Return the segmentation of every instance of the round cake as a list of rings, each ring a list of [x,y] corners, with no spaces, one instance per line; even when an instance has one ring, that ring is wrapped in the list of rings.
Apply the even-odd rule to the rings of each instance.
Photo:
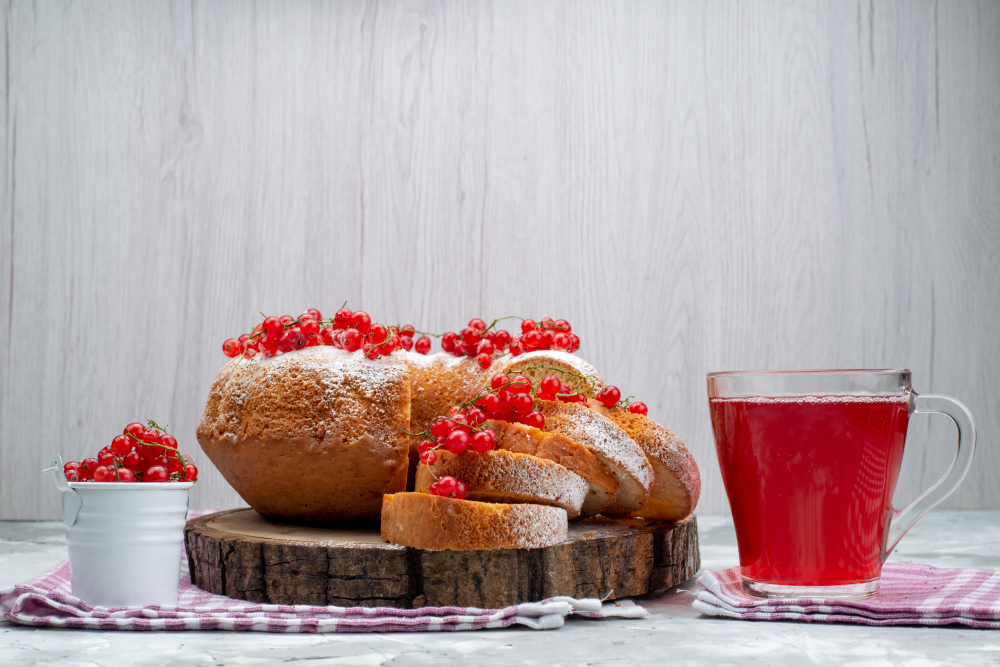
[[[399,351],[371,361],[360,352],[347,352],[331,346],[314,346],[272,357],[236,358],[222,370],[214,382],[196,435],[202,448],[225,478],[253,509],[265,516],[303,522],[320,523],[380,519],[383,495],[404,491],[409,460],[410,385],[405,353]]]

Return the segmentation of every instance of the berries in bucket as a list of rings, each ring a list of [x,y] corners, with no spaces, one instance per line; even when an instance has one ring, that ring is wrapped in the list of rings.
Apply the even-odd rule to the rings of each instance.
[[[177,440],[154,421],[149,420],[146,427],[136,421],[125,427],[122,434],[115,436],[110,444],[99,451],[96,458],[86,458],[79,462],[69,461],[62,468],[68,482],[82,482],[87,481],[121,483],[144,482],[197,482],[198,468],[179,452]]]
[[[94,457],[63,464],[60,456],[46,472],[52,472],[62,496],[63,518],[66,524],[72,594],[94,606],[111,607],[175,603],[178,589],[184,530],[189,501],[189,491],[198,476],[198,470],[189,458],[179,453],[177,440],[152,420],[145,426],[137,422],[129,425]]]

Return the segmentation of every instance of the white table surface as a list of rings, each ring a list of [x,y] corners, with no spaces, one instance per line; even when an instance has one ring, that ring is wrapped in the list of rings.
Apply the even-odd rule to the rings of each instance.
[[[699,615],[690,606],[697,584],[692,580],[672,589],[635,599],[652,613],[648,619],[592,621],[570,619],[562,629],[547,631],[516,629],[453,633],[402,633],[339,635],[285,635],[221,632],[109,632],[31,628],[0,621],[0,665],[298,665],[302,667],[324,667],[332,665],[470,667],[486,664],[543,665],[669,664],[674,665],[783,665],[846,664],[870,666],[903,665],[910,667],[1000,665],[1000,631],[976,630],[960,627],[932,628],[748,622],[716,619]],[[927,563],[937,566],[1000,570],[1000,511],[942,511],[929,514],[903,539],[890,561]],[[39,574],[66,557],[65,530],[60,522],[0,522],[0,587],[5,587]],[[698,517],[703,568],[722,569],[738,562],[732,520],[719,516]]]

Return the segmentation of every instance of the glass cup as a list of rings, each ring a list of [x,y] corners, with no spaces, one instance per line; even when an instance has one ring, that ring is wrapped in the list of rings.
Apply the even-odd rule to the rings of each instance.
[[[882,564],[908,528],[955,490],[971,466],[977,435],[972,414],[959,401],[946,396],[918,395],[912,390],[909,370],[830,370],[824,371],[711,373],[707,376],[710,410],[719,462],[736,529],[744,592],[757,597],[867,598],[877,593]],[[911,413],[944,413],[958,425],[957,453],[945,475],[903,510],[894,509],[891,503],[901,465],[908,420]]]

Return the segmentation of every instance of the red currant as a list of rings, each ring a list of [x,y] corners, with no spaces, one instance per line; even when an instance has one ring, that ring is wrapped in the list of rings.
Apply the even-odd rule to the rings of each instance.
[[[440,418],[431,423],[430,429],[431,434],[436,437],[442,437],[446,436],[454,430],[455,426],[454,422]]]
[[[65,463],[63,467],[64,473],[68,473],[72,471],[77,471],[81,463],[74,461],[70,461]]]
[[[500,408],[500,398],[495,394],[490,394],[483,398],[482,403],[483,409],[488,413],[496,413]]]
[[[621,400],[621,392],[616,386],[607,386],[594,397],[606,407],[611,408]]]
[[[133,422],[126,426],[123,432],[123,435],[130,435],[140,440],[142,440],[146,430],[145,426],[137,422]]]
[[[510,379],[507,375],[502,373],[498,373],[491,378],[490,385],[492,389],[498,389],[510,383]]]
[[[76,482],[81,481],[81,477],[77,469],[73,469],[67,472],[64,472],[67,482]]]
[[[529,426],[539,429],[544,429],[545,422],[544,417],[539,411],[532,411],[523,417],[523,423]]]
[[[107,482],[111,481],[111,472],[107,466],[100,465],[95,468],[93,478],[94,482]]]
[[[305,311],[308,315],[318,322],[318,321],[322,320],[321,312],[317,309],[312,308]]]
[[[168,448],[176,450],[178,446],[177,440],[174,436],[166,434],[162,436],[161,443]]]
[[[282,323],[277,317],[272,316],[265,318],[262,324],[263,331],[270,337],[275,338],[280,335],[283,329]]]
[[[463,481],[455,479],[455,488],[452,494],[456,499],[464,499],[467,495],[468,489],[466,484]]]
[[[565,350],[569,348],[570,344],[570,339],[568,335],[564,333],[558,333],[553,336],[552,341],[552,348],[559,350]]]
[[[349,329],[343,334],[344,348],[346,351],[351,352],[357,351],[362,346],[362,335],[357,329]]]
[[[539,329],[550,329],[554,328],[554,323],[553,319],[549,317],[544,317],[539,324]]]
[[[291,324],[296,320],[289,315],[282,315],[279,319],[283,326],[283,327]]]
[[[452,352],[454,348],[457,336],[455,332],[448,331],[443,335],[441,344],[444,351],[448,352]]]
[[[428,440],[426,440],[421,442],[418,446],[418,453],[422,454],[428,451],[430,451],[435,447],[435,443]]]
[[[420,460],[422,464],[427,465],[431,465],[435,463],[437,459],[437,455],[435,451],[427,451],[420,455]]]
[[[464,431],[455,429],[447,437],[447,441],[446,446],[450,452],[457,455],[462,453],[469,447],[471,440],[469,434]]]
[[[519,342],[515,343],[513,341],[510,345],[509,349],[512,356],[516,357],[523,353],[523,350]]]
[[[319,323],[315,320],[310,318],[307,318],[300,323],[300,327],[301,331],[306,337],[311,339],[319,336],[321,327]]]
[[[575,334],[569,334],[570,341],[570,345],[567,351],[571,353],[577,351],[580,347],[580,338]]]
[[[429,337],[425,336],[422,336],[416,340],[414,344],[414,348],[416,352],[422,354],[426,354],[430,351],[431,347],[431,341]]]
[[[628,406],[628,411],[635,414],[647,415],[648,409],[645,403],[641,402],[635,402]]]
[[[155,429],[150,428],[146,430],[142,438],[145,443],[154,444],[162,444],[162,436],[160,432]]]
[[[445,497],[450,496],[456,491],[457,486],[455,477],[449,476],[445,476],[437,481],[438,489],[438,494]]]
[[[136,481],[134,473],[127,468],[119,467],[116,471],[115,475],[112,475],[112,481],[116,481],[114,477],[117,477],[117,481],[123,483],[132,483]]]
[[[412,337],[416,334],[414,325],[407,324],[402,326],[399,331],[400,335],[406,337]]]
[[[470,428],[467,416],[463,412],[458,412],[451,417],[454,425],[454,430],[458,430],[467,433],[471,433],[471,428]]]
[[[98,458],[98,465],[107,467],[112,465],[114,460],[114,454],[110,450],[110,448],[105,448],[100,451]]]
[[[513,398],[512,403],[515,410],[520,414],[525,415],[532,411],[533,405],[533,401],[530,395],[524,394],[518,394]]]
[[[480,354],[492,355],[495,351],[495,347],[492,341],[488,339],[484,339],[479,342],[477,349],[477,352]]]
[[[78,469],[81,479],[85,480],[94,478],[94,473],[98,465],[98,461],[94,458],[86,458],[81,461]]]
[[[406,336],[401,336],[400,339],[402,347],[405,351],[410,351],[414,346],[414,342],[412,337]]]
[[[124,456],[123,461],[126,468],[134,472],[138,472],[142,467],[143,460],[139,452],[135,451],[131,451]]]
[[[494,432],[490,429],[477,432],[472,438],[471,446],[474,451],[481,454],[492,449],[495,444],[495,437]]]
[[[509,388],[509,392],[516,394],[526,394],[530,393],[532,387],[530,378],[523,375],[516,375],[511,380],[511,385]]]
[[[478,365],[483,369],[487,369],[491,366],[492,362],[492,357],[488,354],[480,353],[477,358]]]
[[[486,323],[482,319],[478,318],[474,318],[469,321],[467,326],[474,329],[478,331],[484,331],[486,328]]]
[[[529,351],[539,349],[542,345],[544,341],[543,335],[537,331],[530,331],[525,333],[520,341],[521,345],[524,349]]]
[[[168,466],[167,466],[169,474],[178,473],[183,469],[184,465],[180,459],[176,457],[172,457],[168,459]]]
[[[197,481],[198,475],[198,471],[197,467],[193,464],[188,463],[185,467],[185,471],[184,480],[191,482]]]
[[[323,327],[320,332],[320,338],[324,345],[333,345],[334,333],[335,330],[331,327]]]
[[[335,312],[334,321],[335,326],[339,329],[347,329],[351,324],[353,315],[352,311],[346,308],[342,308]]]
[[[562,383],[556,376],[546,376],[541,381],[539,389],[540,393],[551,394],[559,393],[562,388]]]
[[[371,326],[371,318],[365,311],[355,311],[351,317],[351,326],[363,334],[368,332]]]
[[[524,319],[521,324],[521,329],[522,333],[527,334],[528,332],[536,330],[537,326],[536,321],[529,319]]]
[[[506,348],[512,339],[510,333],[505,330],[500,330],[493,333],[492,339],[494,344],[497,349],[502,350]]]
[[[559,319],[554,322],[554,329],[564,332],[568,334],[572,331],[571,325],[567,321],[563,319]]]
[[[480,331],[471,327],[466,327],[461,331],[461,335],[466,345],[477,345],[482,338]]]
[[[169,474],[167,468],[163,466],[155,465],[148,468],[143,475],[143,482],[149,483],[164,482],[169,482]]]

